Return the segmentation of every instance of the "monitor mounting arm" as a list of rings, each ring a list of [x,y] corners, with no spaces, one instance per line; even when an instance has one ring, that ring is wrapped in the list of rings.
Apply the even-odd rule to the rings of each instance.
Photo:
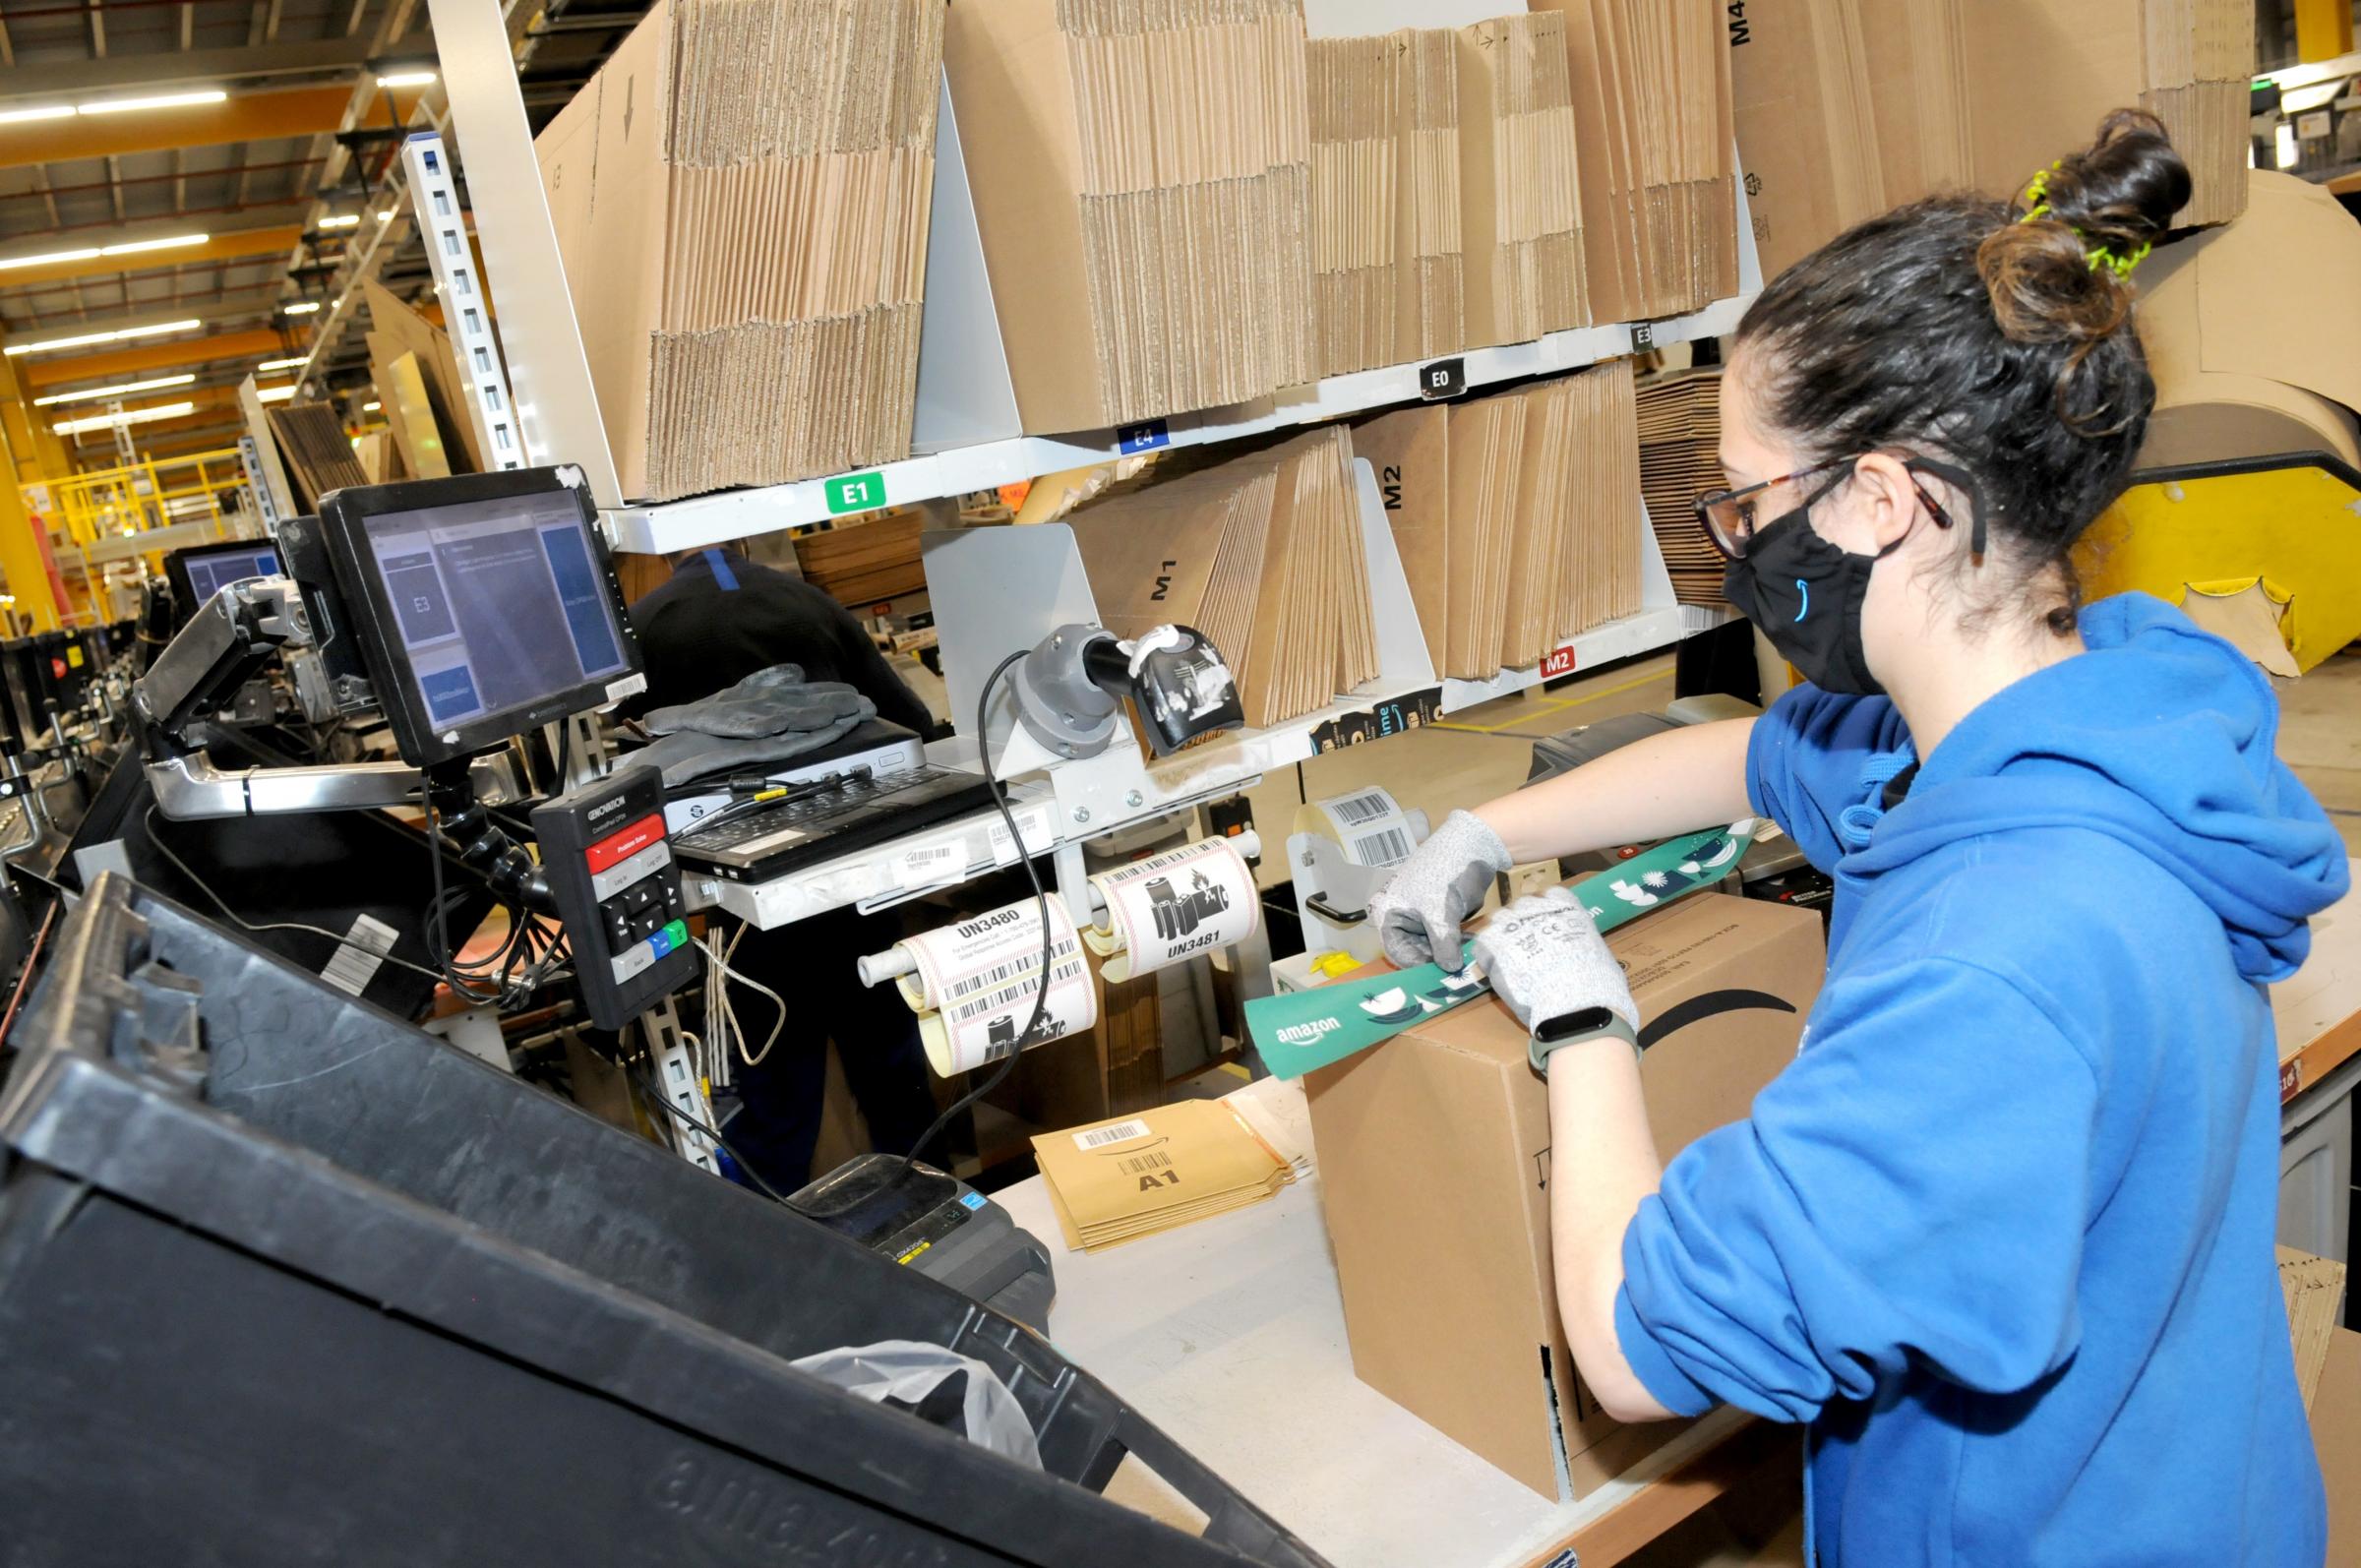
[[[283,650],[310,647],[315,639],[301,594],[294,580],[280,575],[236,583],[210,598],[133,686],[132,706],[141,733],[146,771],[161,814],[177,820],[412,806],[423,797],[420,771],[400,762],[219,769],[204,754],[198,729],[272,658]]]

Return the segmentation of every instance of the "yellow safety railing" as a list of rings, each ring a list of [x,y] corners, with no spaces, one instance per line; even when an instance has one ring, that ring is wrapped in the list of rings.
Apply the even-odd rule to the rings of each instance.
[[[23,486],[29,511],[40,514],[56,545],[87,546],[108,536],[127,536],[180,523],[211,524],[211,536],[221,537],[230,508],[222,504],[244,487],[245,478],[238,450],[231,448],[185,455],[155,458]]]

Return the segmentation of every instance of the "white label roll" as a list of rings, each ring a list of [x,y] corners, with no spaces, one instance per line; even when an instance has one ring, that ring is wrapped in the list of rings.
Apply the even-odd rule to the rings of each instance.
[[[1102,978],[1112,985],[1156,972],[1181,959],[1240,941],[1257,930],[1260,906],[1251,870],[1229,840],[1201,840],[1091,877],[1107,906],[1104,923],[1083,933],[1094,951],[1103,956]]]
[[[917,971],[896,981],[902,995],[916,1013],[929,1063],[939,1076],[948,1077],[1096,1025],[1097,992],[1074,928],[1061,900],[1053,893],[1048,899],[1053,952],[1049,998],[1040,1025],[1020,1039],[1040,995],[1043,940],[1038,902],[1032,898],[905,939],[896,945],[911,954]]]

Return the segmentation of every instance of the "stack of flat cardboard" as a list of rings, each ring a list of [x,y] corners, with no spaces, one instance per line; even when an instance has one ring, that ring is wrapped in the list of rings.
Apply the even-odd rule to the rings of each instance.
[[[1725,486],[1719,455],[1721,425],[1719,405],[1720,370],[1706,369],[1665,374],[1642,380],[1636,388],[1638,448],[1643,493],[1651,522],[1679,603],[1719,606],[1725,603],[1722,588],[1725,563],[1696,522],[1693,504],[1697,496]]]
[[[1735,292],[1737,272],[1729,59],[1723,32],[1725,7],[1708,0],[1533,0],[1532,11],[1561,16],[1579,126],[1581,195],[1593,314],[1598,320],[1640,319],[1684,313]]]
[[[404,302],[372,277],[361,283],[371,322],[366,340],[375,385],[405,465],[414,477],[434,477],[485,471],[487,466],[468,402],[466,384],[448,333],[419,310]]]
[[[1394,33],[1397,189],[1396,237],[1396,321],[1391,363],[1408,363],[1457,351],[1466,346],[1465,253],[1462,218],[1457,35],[1448,30],[1413,30]]]
[[[1591,316],[1584,278],[1575,118],[1562,15],[1546,14],[1502,16],[1459,30],[1456,42],[1467,346],[1514,343],[1589,323]]]
[[[2006,199],[2054,159],[2088,146],[2102,116],[2116,107],[2143,106],[2162,119],[2192,173],[2196,194],[2177,221],[2201,226],[2226,221],[2245,208],[2248,94],[2255,30],[2250,0],[1755,0],[1728,24],[1736,128],[1765,276],[1771,276],[1858,221],[1930,195],[1969,189]]]
[[[1639,441],[1630,362],[1620,360],[1508,392],[1450,405],[1403,409],[1368,420],[1355,431],[1356,450],[1374,466],[1427,648],[1439,675],[1484,680],[1504,668],[1528,668],[1581,633],[1640,609]]]
[[[1103,625],[1126,638],[1168,622],[1193,626],[1208,636],[1236,671],[1248,726],[1265,729],[1322,706],[1379,674],[1367,563],[1359,518],[1352,439],[1343,426],[1328,426],[1272,448],[1103,500],[1076,513],[1070,520]]]
[[[2203,226],[2227,221],[2246,208],[2250,86],[2256,33],[2253,0],[1977,0],[1964,8],[1965,76],[1972,86],[1973,170],[1977,186],[1994,195],[2010,195],[2052,159],[2087,146],[2103,114],[2126,104],[2145,108],[2161,118],[2192,174],[2195,194],[2177,221]]]
[[[1313,379],[1318,358],[1312,303],[1310,152],[1302,0],[998,0],[950,7],[944,54],[997,314],[1022,428],[1031,434],[1074,431],[1249,400]]]
[[[1395,62],[1407,45],[1400,37],[1312,38],[1307,45],[1308,101],[1312,158],[1311,231],[1320,375],[1336,375],[1396,363],[1394,340],[1400,268],[1397,262],[1398,148],[1396,132],[1402,77]]]
[[[368,482],[333,406],[324,402],[273,407],[268,411],[270,429],[297,491],[295,502],[307,512],[316,511],[320,497],[335,490]]]
[[[921,557],[922,514],[915,509],[879,513],[852,526],[841,523],[828,531],[803,534],[794,541],[796,562],[805,578],[847,607],[859,610],[896,598],[925,592],[926,586]]]
[[[909,445],[932,186],[943,7],[938,0],[662,0],[535,143],[606,431],[627,495],[664,499],[734,484],[776,483],[902,457]]]
[[[1069,1249],[1089,1251],[1115,1246],[1268,1199],[1294,1178],[1294,1167],[1222,1101],[1189,1101],[1146,1111],[1120,1121],[1037,1136],[1032,1140],[1059,1226]]]

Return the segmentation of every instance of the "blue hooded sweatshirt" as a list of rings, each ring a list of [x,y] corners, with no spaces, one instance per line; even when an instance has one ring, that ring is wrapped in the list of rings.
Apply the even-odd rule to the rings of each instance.
[[[2089,651],[2016,683],[1970,713],[1925,760],[1904,801],[1882,811],[1886,783],[1914,758],[1892,703],[1798,688],[1758,721],[1749,748],[1749,793],[1838,883],[1828,972],[1797,1059],[1757,1098],[1750,1117],[1701,1139],[1673,1161],[1626,1232],[1620,1347],[1657,1401],[1682,1415],[1722,1402],[1809,1425],[1809,1530],[1820,1564],[2317,1567],[2325,1557],[2325,1498],[2294,1373],[2273,1255],[2279,1141],[2275,1040],[2264,985],[2292,975],[2309,949],[2308,918],[2343,894],[2348,871],[2338,834],[2274,754],[2277,705],[2250,661],[2153,597],[2127,594],[2089,606],[2081,621]]]

